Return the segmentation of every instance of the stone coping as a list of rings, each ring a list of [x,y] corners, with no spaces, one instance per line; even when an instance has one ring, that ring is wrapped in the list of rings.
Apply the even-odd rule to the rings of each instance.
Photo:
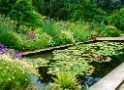
[[[89,90],[116,90],[117,87],[121,84],[124,79],[124,63],[123,63],[120,65],[108,74],[95,84],[89,88],[91,89]],[[101,71],[102,73],[102,70]]]

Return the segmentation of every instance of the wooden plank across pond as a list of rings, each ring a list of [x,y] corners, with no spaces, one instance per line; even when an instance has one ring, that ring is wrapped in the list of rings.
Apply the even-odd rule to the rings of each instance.
[[[29,51],[23,52],[22,54],[23,56],[27,55],[34,54],[42,52],[49,51],[57,49],[64,48],[75,45],[86,43],[87,42],[79,42],[75,43],[69,44],[59,46],[51,47],[37,50]],[[94,40],[90,40],[89,42],[94,42]]]
[[[124,79],[124,63],[123,63],[120,65],[112,71],[107,75],[104,77],[99,81],[97,83],[90,87],[90,90],[116,90],[117,87],[121,84]],[[102,70],[101,71],[102,73]]]

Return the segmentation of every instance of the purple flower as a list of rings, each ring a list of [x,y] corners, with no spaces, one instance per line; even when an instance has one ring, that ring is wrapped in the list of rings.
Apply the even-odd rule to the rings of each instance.
[[[6,47],[7,46],[5,46],[1,44],[0,45],[0,54],[9,54],[15,58],[16,57],[22,58],[23,57],[20,51],[11,49]]]
[[[28,32],[25,33],[27,40],[31,40],[35,38],[36,36],[35,32],[30,32],[32,31]]]

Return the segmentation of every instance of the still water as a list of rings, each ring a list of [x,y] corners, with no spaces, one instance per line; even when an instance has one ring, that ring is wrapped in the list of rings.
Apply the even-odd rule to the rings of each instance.
[[[89,63],[95,67],[95,69],[92,75],[89,76],[85,75],[80,75],[77,77],[79,82],[85,90],[86,86],[86,85],[91,86],[98,81],[103,77],[113,70],[115,68],[124,61],[124,54],[119,54],[121,55],[112,56],[111,58],[113,59],[109,62],[105,62],[99,63],[100,62],[95,62]],[[39,72],[42,77],[42,80],[41,78],[39,82],[39,79],[37,77],[33,76],[30,76],[34,78],[35,79],[31,81],[37,81],[35,82],[35,86],[37,86],[44,87],[47,83],[52,82],[53,82],[52,77],[56,77],[53,75],[47,74],[48,68],[50,67],[45,66],[47,67],[39,67]],[[35,59],[42,58],[48,60],[52,60],[53,57],[52,52],[43,52],[45,53],[40,53],[35,55],[27,56],[26,57],[26,58],[31,59]],[[124,50],[123,51],[124,53]]]

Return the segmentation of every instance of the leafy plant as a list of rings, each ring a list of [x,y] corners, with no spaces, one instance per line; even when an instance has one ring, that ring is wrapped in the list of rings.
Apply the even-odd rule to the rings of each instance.
[[[76,55],[77,55],[77,54],[75,54],[72,53],[77,52],[78,54],[79,55],[77,56],[84,58],[82,59],[88,60],[92,62],[92,61],[103,62],[107,62],[111,61],[111,60],[110,56],[119,55],[117,54],[122,54],[124,53],[120,51],[123,50],[124,46],[123,47],[123,43],[113,42],[96,42],[98,43],[85,44],[74,46],[69,48],[70,56],[71,54],[75,56]],[[61,52],[63,52],[62,50]]]
[[[51,35],[50,37],[47,33],[43,32],[39,31],[41,30],[36,30],[35,32],[27,33],[29,34],[26,33],[22,39],[23,39],[23,48],[24,46],[23,50],[32,50],[39,49],[51,46],[55,45],[54,44],[54,40],[53,42]]]
[[[108,26],[104,27],[102,30],[101,28],[100,36],[112,37],[116,37],[120,36],[120,32],[116,27],[112,26]]]
[[[19,35],[16,33],[9,31],[11,32],[4,31],[2,33],[1,31],[0,38],[0,43],[4,44],[6,46],[20,50],[22,49],[22,45],[23,45],[22,41]]]
[[[41,0],[33,0],[33,4],[38,12],[42,14],[43,15],[48,16],[55,19],[60,19],[67,20],[65,19],[69,18],[68,5],[70,1],[56,0],[45,0],[47,1]]]
[[[121,10],[117,10],[112,13],[108,18],[108,22],[111,24],[115,25],[115,26],[123,31],[124,27],[124,8],[119,9]]]
[[[54,58],[53,56],[54,63],[50,63],[49,66],[48,72],[49,74],[53,74],[53,75],[57,73],[59,71],[66,71],[64,72],[68,71],[75,72],[76,76],[78,74],[82,74],[82,75],[86,74],[88,75],[92,74],[92,73],[94,69],[94,68],[91,64],[90,66],[88,62],[91,62],[87,60],[87,61],[84,59],[80,57],[76,57],[79,55],[81,55],[80,50],[79,52],[77,51],[76,50],[72,55],[70,54],[71,52],[67,50],[57,50],[53,52]],[[73,54],[77,54],[77,56],[73,55]]]
[[[28,77],[32,74],[38,75],[39,76],[36,69],[35,69],[34,65],[29,62],[28,62],[25,60],[21,60],[17,58],[13,58],[8,54],[9,55],[3,54],[1,55],[0,56],[0,63],[1,61],[0,66],[0,89],[3,90],[7,89],[11,90],[14,89],[23,90],[29,87],[29,86],[32,87],[31,83],[30,82],[30,77]]]
[[[94,2],[95,2],[97,6],[101,8],[109,14],[118,9],[122,8],[123,7],[123,3],[121,3],[121,0],[114,1],[112,0],[99,0],[101,1],[97,0],[94,0]]]
[[[13,19],[17,20],[19,24],[24,24],[30,26],[37,27],[35,26],[40,26],[42,22],[42,18],[41,15],[36,12],[33,8],[32,4],[32,0],[19,0],[21,1],[17,1],[14,3],[12,3],[16,5],[13,5],[13,7],[10,13],[9,14]]]
[[[55,75],[58,77],[52,79],[54,79],[54,80],[61,88],[65,89],[69,88],[67,89],[72,89],[77,82],[76,78],[74,73],[68,72],[59,72]]]
[[[72,20],[76,20],[74,21],[79,20],[81,20],[79,19],[86,21],[96,21],[101,22],[101,20],[103,20],[106,14],[107,13],[103,11],[103,10],[96,6],[97,5],[93,2],[95,1],[89,0],[85,0],[81,1],[82,0],[78,1],[76,3],[76,1],[70,5],[70,9],[69,10],[71,14]]]
[[[67,26],[66,24],[64,28],[69,31],[73,33],[72,34],[74,38],[75,41],[77,42],[81,41],[85,41],[88,40],[88,39],[90,35],[89,30],[90,32],[90,25],[91,24],[87,23],[81,21],[79,21],[74,23],[68,22],[66,22]]]
[[[22,40],[20,39],[20,35],[18,35],[15,31],[16,29],[15,22],[9,18],[5,18],[4,16],[0,16],[0,43],[4,44],[6,46],[17,49],[21,50],[22,48]]]
[[[53,21],[46,21],[42,26],[42,28],[41,29],[45,32],[52,37],[55,43],[55,45],[65,44],[74,42],[74,39],[71,32],[67,31],[62,27],[61,23]],[[64,23],[63,21],[62,25]]]
[[[10,16],[10,17],[18,22],[17,26],[19,24],[24,24],[28,26],[36,27],[41,25],[42,21],[42,19],[41,15],[37,13],[34,9],[32,5],[32,0],[1,0],[0,3],[1,7],[0,5],[0,13],[7,15],[5,16]]]
[[[2,31],[7,31],[5,32],[10,31],[15,31],[16,27],[15,25],[16,23],[8,17],[4,17],[6,16],[0,14],[0,33],[4,32]]]
[[[48,17],[61,20],[70,20],[68,19],[76,20],[76,21],[80,19],[82,19],[88,21],[92,20],[96,20],[98,21],[102,19],[102,18],[105,14],[105,13],[102,9],[98,8],[94,2],[90,0],[82,0],[84,1],[78,0],[80,1],[74,0],[45,0],[47,1],[41,0],[33,0],[33,4],[36,8],[37,11],[42,14],[46,16],[50,16]]]

